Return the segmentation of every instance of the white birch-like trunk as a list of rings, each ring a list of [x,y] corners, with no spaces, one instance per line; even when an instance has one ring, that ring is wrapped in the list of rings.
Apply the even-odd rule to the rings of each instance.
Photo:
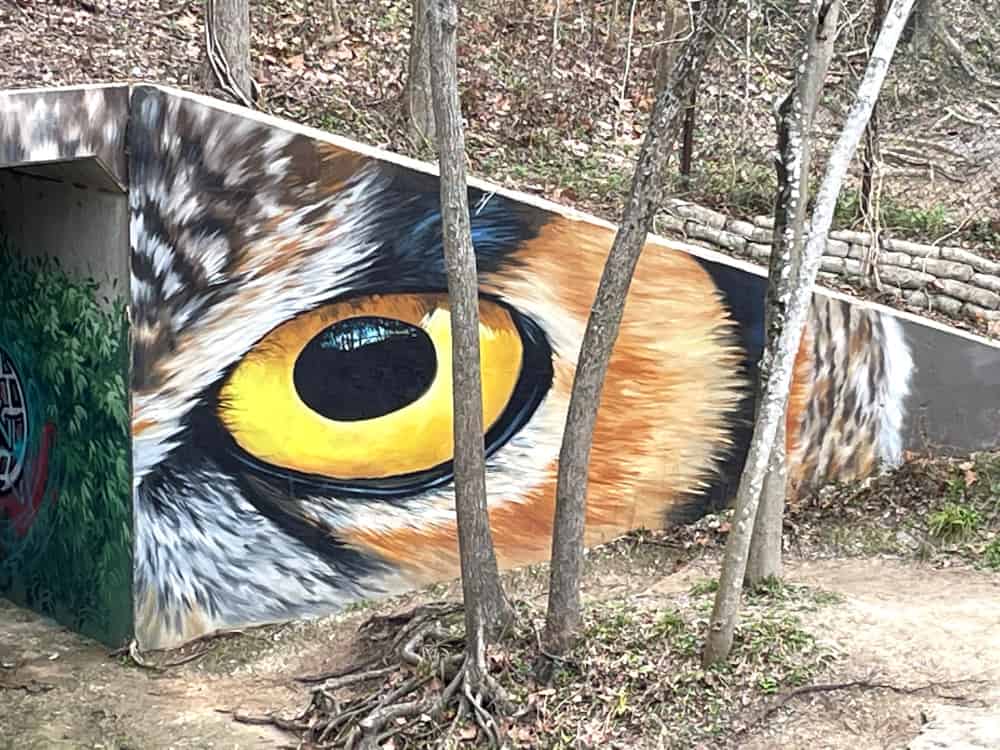
[[[844,127],[830,155],[822,183],[818,192],[811,226],[808,233],[799,274],[789,292],[778,300],[789,311],[774,351],[773,367],[765,386],[758,418],[737,495],[735,513],[725,552],[719,584],[702,659],[705,667],[725,660],[731,651],[742,586],[746,570],[747,556],[762,487],[770,456],[770,448],[775,440],[787,400],[795,358],[809,310],[813,288],[842,184],[881,89],[902,31],[915,0],[893,0]]]
[[[841,6],[840,0],[813,3],[804,40],[802,64],[797,71],[792,91],[781,102],[777,109],[778,155],[777,164],[778,190],[775,208],[774,240],[770,257],[765,324],[767,344],[761,363],[758,396],[760,400],[769,373],[773,348],[783,327],[787,311],[778,301],[787,297],[799,272],[808,216],[809,186],[814,122],[820,94],[832,56]],[[782,527],[787,488],[787,466],[785,421],[787,408],[786,398],[762,492],[748,556],[746,582],[751,585],[782,575]]]

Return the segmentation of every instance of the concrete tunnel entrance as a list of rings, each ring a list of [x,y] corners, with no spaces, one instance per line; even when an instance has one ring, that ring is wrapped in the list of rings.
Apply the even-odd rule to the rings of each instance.
[[[131,536],[128,359],[129,241],[127,188],[97,157],[17,164],[0,169],[0,492],[0,594],[53,617],[61,623],[107,643],[118,643],[131,632]]]

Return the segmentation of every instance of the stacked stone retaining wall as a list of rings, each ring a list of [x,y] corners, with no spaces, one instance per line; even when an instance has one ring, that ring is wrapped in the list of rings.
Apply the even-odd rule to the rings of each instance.
[[[986,321],[1000,321],[1000,263],[981,256],[964,248],[927,244],[885,237],[879,237],[878,253],[872,253],[873,236],[869,233],[842,230],[830,232],[819,276],[819,283],[836,284],[847,283],[854,287],[874,288],[900,298],[904,307],[916,312],[936,311],[950,317]],[[657,229],[682,233],[687,238],[729,255],[733,255],[767,266],[772,240],[773,217],[761,216],[749,221],[737,219],[689,202],[675,199],[668,202],[666,215],[658,220]]]

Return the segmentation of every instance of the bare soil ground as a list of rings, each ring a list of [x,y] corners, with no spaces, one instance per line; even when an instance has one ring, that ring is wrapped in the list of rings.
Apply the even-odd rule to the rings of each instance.
[[[291,678],[329,668],[345,658],[354,629],[370,613],[359,611],[314,622],[298,623],[218,639],[200,661],[158,672],[140,668],[28,612],[0,604],[0,738],[0,746],[12,748],[271,748],[295,745],[295,738],[271,727],[236,723],[229,712],[294,714],[307,702],[308,689]],[[804,625],[838,647],[843,655],[818,682],[832,683],[866,679],[909,688],[940,682],[941,689],[909,695],[882,690],[844,690],[797,698],[746,734],[719,737],[716,747],[769,748],[905,748],[920,735],[926,721],[940,717],[953,732],[967,716],[981,734],[1000,725],[1000,576],[962,567],[938,571],[917,563],[877,558],[857,558],[849,560],[792,560],[788,567],[788,580],[840,595],[838,603],[805,616]],[[587,586],[591,598],[625,591],[644,605],[665,606],[718,569],[716,555],[702,557],[665,576],[656,572],[671,553],[641,545],[627,557],[626,576],[620,554],[608,554],[591,565]],[[445,592],[444,587],[379,605],[398,609]],[[520,589],[540,594],[542,576],[518,573]],[[971,742],[944,746],[984,749],[992,745]]]

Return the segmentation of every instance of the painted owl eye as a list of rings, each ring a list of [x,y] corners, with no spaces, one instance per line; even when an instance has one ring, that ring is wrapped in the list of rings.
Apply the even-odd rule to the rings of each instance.
[[[271,331],[239,363],[219,389],[216,416],[242,452],[276,470],[352,484],[363,489],[365,482],[401,478],[422,482],[449,471],[453,445],[450,313],[446,294],[387,294],[362,297],[327,305],[294,318]],[[551,383],[551,354],[540,331],[530,321],[499,302],[480,300],[480,346],[486,450],[495,451],[528,420]]]

